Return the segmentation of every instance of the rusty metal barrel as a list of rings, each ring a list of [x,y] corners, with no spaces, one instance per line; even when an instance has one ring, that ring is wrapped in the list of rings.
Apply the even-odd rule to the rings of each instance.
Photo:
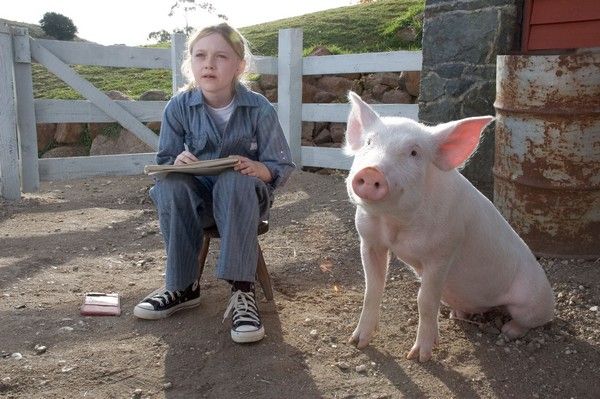
[[[600,258],[600,52],[563,55],[507,55],[497,57],[495,150],[494,169],[494,203],[501,213],[537,256],[580,258]]]

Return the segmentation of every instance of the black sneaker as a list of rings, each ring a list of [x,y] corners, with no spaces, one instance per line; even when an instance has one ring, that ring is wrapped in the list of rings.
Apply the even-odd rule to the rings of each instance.
[[[250,343],[259,341],[264,338],[265,333],[264,328],[261,322],[260,317],[256,303],[254,291],[243,292],[242,290],[232,290],[232,293],[227,310],[225,311],[224,320],[232,313],[232,320],[231,337],[235,343]]]
[[[137,304],[134,309],[134,315],[139,318],[151,320],[165,318],[177,311],[182,309],[194,307],[200,305],[200,292],[199,281],[197,280],[188,286],[185,290],[154,292]]]

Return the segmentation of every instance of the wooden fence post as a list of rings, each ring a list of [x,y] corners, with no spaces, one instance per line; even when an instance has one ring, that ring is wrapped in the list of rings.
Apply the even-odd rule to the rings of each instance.
[[[13,56],[12,39],[10,29],[6,24],[0,24],[0,196],[9,200],[15,200],[20,199],[20,181],[18,163],[18,151],[17,138],[16,111],[14,95],[13,62]]]
[[[293,160],[299,168],[302,166],[301,151],[302,96],[302,73],[303,33],[302,29],[284,29],[279,31],[278,52],[278,117],[291,150]]]
[[[12,27],[15,63],[14,65],[15,87],[15,94],[17,110],[17,119],[20,154],[20,167],[23,192],[34,192],[38,190],[40,181],[39,174],[37,136],[36,121],[33,91],[31,59],[28,30],[24,28]]]
[[[171,56],[172,78],[172,94],[175,95],[180,88],[185,84],[185,80],[181,70],[185,49],[186,42],[186,38],[184,34],[180,33],[173,33],[171,39]]]

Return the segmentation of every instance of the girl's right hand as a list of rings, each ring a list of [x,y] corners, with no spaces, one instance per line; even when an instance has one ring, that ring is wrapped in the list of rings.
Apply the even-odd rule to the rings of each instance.
[[[186,151],[181,152],[176,158],[174,162],[174,165],[178,165],[187,164],[199,161],[192,153],[186,150]]]

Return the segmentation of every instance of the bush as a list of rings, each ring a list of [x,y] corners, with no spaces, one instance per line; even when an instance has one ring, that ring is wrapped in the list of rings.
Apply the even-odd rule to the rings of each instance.
[[[47,35],[51,36],[59,40],[72,40],[77,32],[77,29],[72,20],[64,15],[53,12],[47,12],[39,22],[41,27]]]

